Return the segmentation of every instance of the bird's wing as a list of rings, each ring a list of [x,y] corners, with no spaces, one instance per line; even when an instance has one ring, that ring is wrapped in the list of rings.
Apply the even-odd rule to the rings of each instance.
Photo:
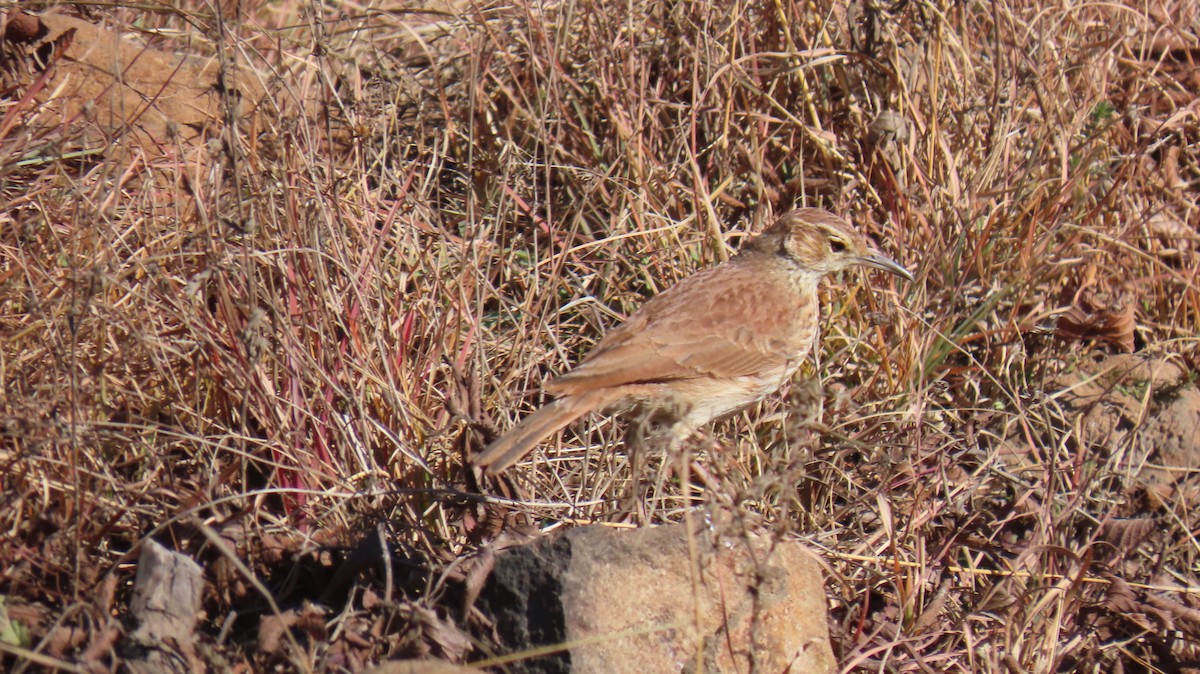
[[[664,382],[696,378],[731,378],[762,373],[806,354],[817,322],[815,293],[797,292],[783,283],[765,282],[757,272],[729,264],[692,276],[647,302],[631,319],[608,334],[575,369],[548,383],[545,390],[556,395],[576,395],[583,392],[626,384]]]

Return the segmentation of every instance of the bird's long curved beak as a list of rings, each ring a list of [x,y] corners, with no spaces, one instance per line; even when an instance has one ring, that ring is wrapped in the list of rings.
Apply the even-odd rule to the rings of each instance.
[[[914,281],[913,275],[905,268],[890,258],[878,252],[872,251],[871,253],[858,259],[859,263],[865,266],[871,267],[883,270],[902,277],[910,281]]]

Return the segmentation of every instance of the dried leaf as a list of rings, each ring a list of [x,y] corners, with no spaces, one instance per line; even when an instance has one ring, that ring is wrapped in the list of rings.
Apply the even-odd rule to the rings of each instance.
[[[1179,167],[1179,161],[1180,149],[1177,145],[1168,148],[1160,164],[1160,168],[1165,186],[1172,189],[1182,189],[1187,187],[1187,182],[1180,176]]]
[[[444,620],[433,610],[424,606],[414,605],[412,609],[414,618],[419,624],[426,641],[431,642],[437,646],[441,659],[456,663],[463,662],[466,656],[474,647],[471,638],[454,624]]]
[[[295,625],[303,631],[312,641],[328,641],[328,630],[326,625],[325,610],[314,604],[306,602],[302,609]]]
[[[285,632],[297,623],[299,618],[295,610],[290,610],[277,615],[266,615],[260,621],[258,639],[258,648],[261,653],[272,654],[278,652]]]
[[[1077,297],[1075,303],[1059,316],[1054,333],[1061,338],[1080,340],[1098,340],[1109,343],[1127,352],[1134,352],[1135,305],[1132,301],[1112,297],[1107,293],[1089,293],[1084,296]]]
[[[1200,611],[1186,606],[1166,596],[1151,595],[1147,597],[1147,603],[1158,609],[1162,612],[1170,614],[1174,619],[1172,623],[1173,627],[1184,631],[1191,640],[1200,637]]]
[[[1163,257],[1173,257],[1196,249],[1200,235],[1173,211],[1169,210],[1163,210],[1150,217],[1147,222],[1147,227],[1152,235],[1161,240],[1163,248],[1154,252]]]
[[[495,549],[490,546],[481,549],[480,553],[472,558],[471,562],[465,570],[465,577],[464,582],[466,593],[464,600],[464,607],[469,610],[473,606],[495,566]]]
[[[1100,531],[1100,538],[1112,546],[1117,552],[1119,556],[1123,556],[1126,551],[1132,550],[1148,539],[1157,529],[1156,523],[1148,518],[1136,518],[1134,519],[1116,519],[1105,522]]]

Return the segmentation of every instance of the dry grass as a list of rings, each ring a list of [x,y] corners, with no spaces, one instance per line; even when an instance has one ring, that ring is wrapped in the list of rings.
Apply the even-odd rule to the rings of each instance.
[[[805,539],[828,553],[835,646],[845,671],[1181,671],[1199,661],[1197,516],[1186,502],[1154,502],[1119,453],[1078,443],[1075,414],[1047,393],[1056,374],[1125,346],[1195,364],[1200,307],[1197,267],[1200,13],[1186,0],[1117,4],[1005,0],[989,3],[581,3],[445,4],[422,14],[391,5],[243,3],[240,17],[188,0],[165,12],[141,6],[64,6],[167,51],[245,56],[269,74],[271,124],[142,161],[114,152],[68,157],[104,134],[84,121],[38,131],[35,107],[0,98],[0,191],[0,420],[0,590],[40,641],[26,644],[70,660],[110,663],[113,653],[93,647],[126,601],[132,547],[151,534],[210,563],[207,631],[229,661],[327,671],[409,653],[471,659],[433,637],[431,625],[454,616],[445,568],[495,531],[507,511],[538,523],[613,518],[636,477],[657,520],[710,500],[729,504],[757,526]],[[848,213],[918,276],[913,285],[852,274],[829,285],[823,349],[787,394],[709,430],[692,444],[702,476],[683,485],[661,465],[635,476],[619,449],[620,424],[595,418],[487,490],[514,500],[484,499],[463,461],[535,404],[542,380],[572,364],[605,330],[671,282],[723,258],[774,214],[800,203]],[[360,649],[317,641],[308,652],[265,652],[249,636],[266,603],[203,534],[218,532],[286,607],[321,593],[340,553],[382,522],[411,565],[397,584],[398,602],[364,609],[361,593],[341,598],[328,617],[335,636],[379,621],[389,628]],[[1154,529],[1114,552],[1112,524],[1151,521]],[[1109,579],[1174,589],[1112,589]],[[1087,319],[1063,325],[1071,307]]]

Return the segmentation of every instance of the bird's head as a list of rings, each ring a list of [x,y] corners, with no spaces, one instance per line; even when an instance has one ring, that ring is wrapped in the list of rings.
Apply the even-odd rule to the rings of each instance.
[[[780,256],[802,269],[820,276],[839,271],[851,266],[860,265],[876,268],[913,280],[911,273],[893,260],[879,252],[864,235],[854,230],[850,224],[840,217],[820,209],[805,208],[790,211],[779,218],[759,236],[745,246],[748,251]]]

